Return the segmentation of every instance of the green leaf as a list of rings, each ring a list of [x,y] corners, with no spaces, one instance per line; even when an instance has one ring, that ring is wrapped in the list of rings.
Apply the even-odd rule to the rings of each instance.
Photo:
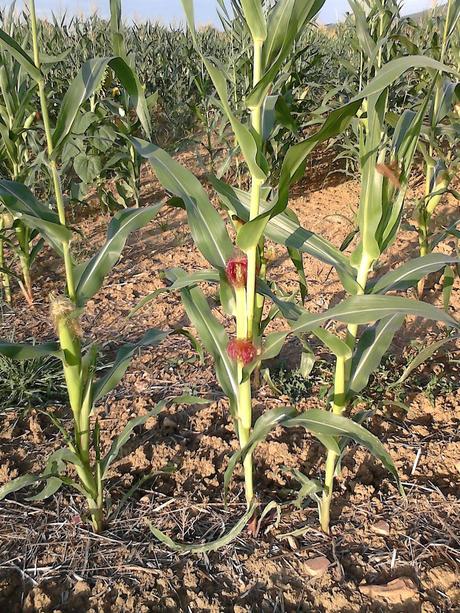
[[[37,82],[43,81],[43,76],[40,70],[36,66],[33,60],[12,37],[7,34],[4,30],[0,29],[0,46],[7,50],[29,75]]]
[[[45,486],[35,495],[27,497],[26,500],[31,502],[35,502],[44,500],[52,496],[59,491],[63,483],[62,479],[57,476],[51,476],[46,479]]]
[[[96,402],[116,387],[124,375],[129,366],[134,355],[138,350],[144,347],[150,347],[160,343],[171,333],[154,328],[145,333],[141,340],[136,343],[132,343],[126,344],[118,350],[115,360],[113,364],[105,375],[94,384],[94,402]]]
[[[12,493],[29,486],[37,483],[43,480],[42,476],[38,476],[29,474],[25,474],[3,485],[0,489],[0,500],[2,500],[7,496]]]
[[[138,116],[147,135],[150,135],[150,118],[143,90],[136,76],[130,66],[120,57],[114,57],[96,58],[89,60],[83,65],[75,78],[70,85],[63,99],[53,135],[53,144],[55,151],[59,150],[66,137],[71,133],[73,125],[81,107],[100,87],[108,68],[111,68],[134,102]]]
[[[215,551],[227,545],[241,533],[255,512],[257,505],[253,504],[229,532],[216,540],[205,544],[183,544],[175,542],[161,531],[154,527],[149,521],[149,527],[153,535],[161,542],[174,551],[181,553],[206,553],[211,551]]]
[[[64,359],[64,355],[60,349],[58,343],[46,343],[35,345],[24,343],[0,343],[0,355],[19,361],[36,359],[46,356],[53,356],[62,360]]]
[[[101,462],[101,479],[105,480],[109,468],[111,464],[118,456],[121,449],[129,439],[133,431],[136,427],[144,424],[152,417],[157,416],[166,406],[165,400],[157,404],[154,408],[146,414],[135,418],[129,421],[121,433],[113,442],[109,451]]]
[[[349,124],[352,118],[360,108],[363,100],[375,96],[376,100],[383,91],[409,69],[418,68],[428,68],[448,72],[455,73],[455,70],[428,57],[422,56],[409,56],[396,59],[384,65],[370,84],[345,105],[331,112],[318,132],[290,148],[285,157],[281,171],[278,196],[272,206],[242,228],[238,236],[238,246],[245,251],[257,245],[265,229],[267,222],[283,211],[288,204],[289,190],[290,185],[303,176],[307,158],[316,145],[340,134]]]
[[[105,277],[117,262],[126,243],[129,234],[141,228],[147,224],[156,216],[162,205],[161,203],[150,207],[124,210],[116,214],[109,224],[106,243],[100,250],[85,266],[80,276],[76,290],[78,306],[82,306],[100,290]]]
[[[429,274],[438,271],[447,264],[454,264],[459,263],[460,259],[438,253],[431,253],[431,254],[416,258],[387,273],[376,282],[372,289],[372,294],[383,294],[391,290],[405,290],[411,287],[415,287],[420,279]]]
[[[262,160],[265,167],[267,164],[258,150],[257,144],[249,128],[240,121],[233,112],[229,103],[229,98],[226,79],[221,68],[212,59],[205,57],[201,50],[195,28],[194,17],[193,4],[192,0],[182,0],[182,1],[188,24],[196,50],[199,53],[217,92],[223,109],[229,121],[250,171],[253,176],[261,181],[265,181],[266,175],[258,163]],[[259,2],[259,0],[249,0],[249,2]]]
[[[325,0],[284,0],[276,5],[270,16],[269,30],[267,40],[263,50],[263,64],[268,68],[247,98],[246,103],[249,109],[255,108],[262,103],[267,94],[273,86],[283,64],[289,57],[295,42],[305,30],[306,24],[315,17],[324,4]]]
[[[0,180],[0,198],[7,209],[14,217],[20,219],[29,227],[38,230],[53,249],[62,254],[62,242],[68,242],[72,237],[72,233],[70,229],[60,223],[58,215],[47,207],[37,200],[28,187],[20,183],[14,181]]]
[[[266,234],[268,238],[293,250],[310,255],[329,265],[333,266],[337,271],[347,289],[351,293],[356,293],[357,284],[354,278],[354,272],[348,261],[348,257],[328,241],[320,236],[302,227],[294,218],[289,210],[270,219],[266,228]],[[209,179],[216,190],[223,205],[243,221],[249,221],[249,194],[241,190],[232,187],[213,176]],[[263,203],[261,207],[262,212],[268,210],[268,205]]]
[[[238,384],[236,363],[229,358],[227,348],[229,340],[224,327],[215,318],[203,293],[199,287],[181,289],[181,294],[184,307],[204,346],[214,359],[217,377],[222,388],[230,401],[232,412],[236,406],[238,395]],[[177,271],[178,279],[185,273]]]
[[[326,321],[337,320],[349,324],[363,324],[379,320],[391,315],[397,314],[418,316],[437,321],[441,321],[452,327],[459,328],[459,323],[451,316],[430,304],[398,296],[363,295],[359,296],[353,296],[343,301],[338,305],[322,313],[314,314],[308,312],[296,305],[297,312],[302,309],[302,313],[291,325],[291,330],[282,332],[271,333],[266,338],[261,359],[266,360],[276,357],[281,349],[287,336],[292,333],[296,335],[313,331]]]
[[[366,14],[361,5],[356,0],[349,0],[349,3],[354,13],[356,33],[358,37],[361,51],[363,52],[368,59],[373,57],[376,45],[376,44],[370,34]]]
[[[419,68],[432,69],[441,72],[451,73],[456,75],[460,74],[455,69],[439,62],[427,56],[419,55],[414,55],[410,56],[406,56],[395,59],[389,62],[382,67],[372,81],[358,94],[350,101],[353,102],[379,94],[403,75],[408,70]]]
[[[262,0],[241,0],[241,4],[246,22],[250,31],[254,41],[265,41],[267,37],[267,25],[262,4]]]
[[[390,386],[393,387],[400,385],[407,379],[412,372],[427,360],[443,346],[460,338],[459,333],[439,340],[429,345],[420,351],[418,355],[414,358],[406,368],[403,374],[397,382]]]
[[[186,207],[190,229],[195,243],[205,258],[217,269],[225,269],[227,261],[233,253],[233,246],[228,234],[223,220],[210,202],[206,192],[196,177],[188,170],[183,167],[163,150],[151,143],[138,139],[133,138],[132,143],[140,155],[149,161],[158,179],[164,188],[182,200]]]
[[[85,153],[81,153],[74,158],[74,167],[75,171],[84,183],[91,184],[100,175],[102,167],[102,161],[100,155],[95,155]]]
[[[284,211],[288,203],[289,189],[291,183],[302,176],[304,171],[307,157],[316,145],[341,133],[349,123],[352,117],[361,106],[361,102],[355,102],[334,111],[328,116],[320,130],[300,143],[290,148],[284,159],[281,171],[278,196],[273,205],[269,207],[253,220],[245,224],[238,234],[238,246],[245,251],[258,244],[268,222]]]
[[[376,457],[380,460],[385,467],[395,478],[400,488],[400,480],[395,466],[390,456],[378,438],[372,434],[363,427],[352,420],[343,416],[339,416],[329,412],[316,409],[311,409],[292,418],[284,420],[281,425],[288,428],[302,426],[317,437],[318,435],[336,438],[345,437],[350,438],[366,448]]]
[[[286,467],[285,471],[298,481],[301,486],[295,501],[294,504],[297,508],[302,509],[304,500],[308,497],[318,504],[319,504],[321,500],[318,495],[323,491],[323,486],[318,480],[309,478],[300,471],[294,468]]]
[[[356,394],[366,387],[370,376],[379,366],[384,355],[388,349],[393,339],[395,334],[400,329],[406,316],[397,314],[383,319],[373,326],[368,327],[362,334],[353,357],[349,387],[352,394]]]
[[[218,283],[220,278],[219,273],[212,270],[206,271],[199,271],[188,274],[179,278],[170,285],[166,287],[158,289],[144,297],[129,314],[130,318],[138,311],[161,294],[179,290],[185,287],[192,287],[202,282],[214,283]],[[174,273],[174,269],[172,269],[171,273]]]
[[[256,421],[247,445],[242,449],[240,449],[233,454],[230,459],[226,470],[224,474],[224,496],[227,497],[228,488],[232,478],[237,463],[243,460],[247,455],[252,453],[259,443],[266,439],[269,433],[279,424],[285,420],[293,417],[298,412],[292,407],[279,407],[266,412],[260,417]]]
[[[446,266],[444,270],[443,279],[443,285],[442,289],[443,297],[443,305],[446,312],[449,312],[450,305],[450,301],[452,293],[454,286],[455,275],[454,270],[451,266]],[[460,260],[457,260],[458,263]]]

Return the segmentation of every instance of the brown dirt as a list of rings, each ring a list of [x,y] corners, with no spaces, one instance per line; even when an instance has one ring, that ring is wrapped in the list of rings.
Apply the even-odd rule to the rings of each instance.
[[[324,457],[321,446],[302,431],[276,430],[255,454],[258,495],[262,506],[274,499],[278,505],[255,530],[245,532],[218,553],[177,555],[155,540],[148,527],[149,520],[178,541],[198,543],[215,539],[231,527],[245,510],[240,475],[233,481],[227,509],[222,500],[223,472],[236,443],[227,404],[216,382],[209,358],[202,367],[185,339],[172,336],[161,347],[143,351],[134,361],[122,383],[97,409],[106,447],[132,417],[149,411],[160,397],[191,392],[211,399],[209,406],[178,406],[152,419],[135,435],[111,470],[107,490],[110,495],[109,527],[99,537],[90,532],[80,516],[83,501],[68,489],[45,502],[28,502],[22,492],[1,502],[0,551],[0,611],[14,612],[231,611],[300,611],[346,613],[372,611],[410,611],[428,613],[460,610],[460,503],[458,498],[460,469],[460,393],[442,394],[432,401],[423,390],[410,392],[407,412],[386,406],[377,397],[365,407],[376,409],[368,428],[379,435],[391,453],[405,483],[407,496],[403,499],[381,465],[361,449],[349,448],[335,492],[330,538],[319,531],[315,507],[299,510],[292,504],[297,486],[284,469],[295,468],[312,477],[321,475]],[[139,338],[147,328],[189,326],[183,310],[174,294],[162,294],[133,320],[125,318],[141,297],[164,285],[160,272],[167,268],[181,266],[190,271],[207,266],[194,247],[182,211],[171,210],[130,239],[121,260],[81,319],[86,340],[97,340],[109,353],[121,342]],[[339,245],[349,231],[359,195],[357,182],[315,177],[315,183],[304,182],[295,189],[290,203],[305,226]],[[23,419],[11,413],[3,414],[0,444],[0,484],[29,470],[39,471],[48,455],[62,443],[60,434],[43,413],[31,412]],[[34,311],[19,298],[2,316],[2,337],[45,340],[54,338],[45,297],[63,281],[60,263],[48,252],[42,254],[35,272],[36,296]],[[305,261],[310,290],[308,309],[323,310],[343,297],[341,286],[330,268],[306,256]],[[93,204],[75,218],[85,237],[74,244],[81,259],[103,242],[108,216],[98,214]],[[409,339],[436,339],[444,330],[437,323],[409,320],[393,351],[402,356]],[[385,269],[416,253],[415,233],[404,230],[381,264]],[[296,287],[296,271],[278,246],[270,275],[290,290]],[[255,415],[289,401],[263,386],[256,395]],[[156,182],[147,171],[144,178],[144,202],[150,204],[163,196]],[[428,284],[426,300],[441,305],[438,279]],[[317,394],[299,402],[299,409],[325,406]],[[458,316],[460,301],[458,279],[452,302],[452,313]],[[294,366],[298,357],[298,345],[291,343],[286,354]],[[126,502],[122,496],[144,476],[148,476]],[[65,408],[55,405],[47,410],[68,420]],[[183,162],[194,168],[193,151],[181,156]],[[443,214],[451,213],[455,203],[450,200],[444,204]],[[409,207],[419,189],[415,186],[409,198]],[[448,240],[442,249],[453,249]]]

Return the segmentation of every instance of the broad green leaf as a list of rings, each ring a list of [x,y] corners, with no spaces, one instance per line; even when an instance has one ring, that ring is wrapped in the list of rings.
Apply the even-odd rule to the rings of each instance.
[[[11,214],[16,218],[20,219],[29,227],[38,230],[53,249],[60,253],[62,252],[62,242],[68,242],[72,237],[72,233],[70,229],[60,223],[58,215],[53,211],[37,200],[28,187],[19,182],[4,180],[0,180],[0,199]]]
[[[0,46],[7,50],[29,75],[37,82],[43,81],[43,76],[40,70],[38,69],[33,60],[16,41],[3,30],[0,28]]]
[[[144,415],[135,418],[129,421],[121,433],[113,442],[108,453],[106,455],[101,462],[101,479],[105,481],[108,470],[111,464],[118,456],[122,448],[130,438],[133,431],[136,427],[144,424],[152,417],[156,416],[164,409],[166,405],[165,401],[161,401],[150,411]]]
[[[311,479],[295,468],[287,467],[285,472],[289,474],[300,483],[301,487],[294,503],[297,508],[302,509],[304,500],[308,497],[318,504],[320,501],[318,494],[323,491],[323,485],[316,479]]]
[[[108,68],[111,68],[134,102],[138,116],[147,135],[150,136],[150,118],[143,90],[136,76],[130,66],[120,57],[114,57],[89,59],[82,67],[70,85],[64,97],[58,116],[53,136],[53,149],[58,150],[66,137],[71,133],[73,125],[81,107],[100,87]]]
[[[254,41],[264,42],[267,37],[267,25],[262,4],[262,0],[241,0],[241,4],[246,22],[250,31]]]
[[[419,55],[413,55],[411,56],[406,56],[395,59],[389,62],[382,67],[372,81],[358,94],[350,101],[353,102],[379,94],[385,89],[397,80],[408,70],[419,68],[430,69],[440,72],[445,72],[457,75],[460,75],[455,69],[431,58],[427,56]]]
[[[315,17],[324,4],[325,0],[284,0],[278,4],[272,12],[270,22],[270,26],[267,40],[264,46],[263,60],[266,70],[262,77],[253,90],[247,97],[246,102],[248,108],[255,108],[261,104],[273,85],[283,65],[288,58],[295,42],[305,30],[306,23]]]
[[[158,540],[174,551],[181,553],[206,553],[211,551],[215,551],[227,545],[237,537],[244,529],[256,510],[257,505],[253,504],[229,532],[216,540],[205,544],[183,544],[175,542],[161,531],[154,527],[149,521],[149,526],[152,533]]]
[[[355,0],[349,0],[349,3],[354,13],[356,33],[360,43],[360,49],[368,59],[373,57],[376,45],[369,32],[369,28],[365,12],[363,9],[361,4]]]
[[[57,476],[51,476],[46,479],[44,487],[36,494],[32,496],[27,497],[26,500],[31,502],[35,502],[45,500],[49,498],[59,491],[63,483],[62,479]]]
[[[203,58],[204,63],[218,93],[220,101],[230,123],[251,174],[256,180],[263,181],[266,179],[266,174],[257,161],[261,156],[258,155],[258,148],[254,137],[248,127],[241,122],[234,114],[228,101],[229,98],[226,80],[221,70],[209,59]],[[266,167],[266,161],[264,161],[264,167]]]
[[[243,460],[249,454],[251,455],[259,443],[265,440],[270,432],[279,424],[285,420],[294,417],[298,412],[292,407],[279,407],[266,412],[260,417],[256,421],[247,445],[242,449],[240,449],[233,454],[230,459],[226,470],[224,474],[224,496],[227,497],[228,488],[232,478],[237,463]]]
[[[338,358],[348,359],[351,358],[351,350],[348,344],[344,341],[334,334],[322,328],[318,328],[313,330],[313,334]]]
[[[151,143],[138,139],[132,139],[133,144],[140,155],[149,161],[158,179],[164,188],[182,200],[186,208],[191,232],[195,243],[205,258],[217,269],[225,269],[227,261],[233,253],[233,246],[228,234],[223,220],[210,202],[206,192],[198,180],[193,174],[178,163],[163,150]]]
[[[370,376],[379,366],[384,355],[388,349],[393,339],[395,334],[400,329],[406,316],[397,314],[383,319],[373,326],[368,327],[363,333],[360,338],[353,357],[349,389],[352,394],[356,394],[366,387]]]
[[[128,238],[129,234],[143,227],[153,219],[161,208],[162,203],[149,207],[124,210],[115,215],[108,227],[106,244],[91,258],[82,271],[78,283],[76,292],[78,306],[82,306],[99,291],[102,286],[105,277],[117,262]]]
[[[451,342],[456,341],[460,338],[459,333],[439,340],[429,345],[420,351],[416,357],[408,365],[400,378],[392,387],[399,385],[406,381],[410,374],[417,368],[436,353],[441,347]]]
[[[220,277],[218,272],[211,270],[207,271],[199,271],[191,273],[185,276],[182,276],[169,286],[162,288],[160,288],[149,294],[142,299],[130,313],[129,317],[131,317],[138,311],[161,294],[179,290],[185,287],[191,287],[203,282],[207,282],[218,283]]]
[[[181,290],[182,300],[188,316],[196,329],[203,345],[212,356],[214,360],[216,372],[219,382],[224,392],[230,400],[232,412],[236,406],[238,395],[238,384],[236,364],[230,359],[227,352],[227,348],[229,340],[224,327],[220,324],[214,316],[204,295],[200,288],[195,287],[191,288],[185,288]],[[178,279],[182,273],[177,272]]]
[[[315,436],[324,435],[335,439],[343,437],[350,438],[366,448],[376,457],[380,460],[387,470],[393,475],[401,490],[400,480],[395,466],[389,454],[376,436],[372,434],[362,426],[350,419],[345,417],[336,415],[330,412],[316,409],[311,409],[292,418],[284,420],[281,425],[288,428],[302,426]]]
[[[455,276],[455,272],[451,266],[446,266],[444,270],[443,279],[443,285],[442,289],[443,299],[443,305],[446,312],[449,312],[450,304],[451,297],[454,286]]]
[[[385,90],[381,95],[368,97],[367,130],[360,138],[361,182],[361,190],[358,214],[359,236],[359,243],[351,257],[351,263],[358,269],[364,256],[368,262],[373,262],[379,258],[381,251],[378,239],[378,229],[383,216],[384,200],[384,177],[376,171],[376,164],[385,162],[380,156],[385,155],[385,151],[379,151],[384,130],[385,114],[388,96]]]
[[[300,143],[290,148],[284,159],[281,171],[278,196],[273,204],[253,220],[245,224],[238,234],[238,245],[244,252],[258,243],[269,221],[284,211],[288,203],[289,187],[295,180],[303,175],[307,158],[316,145],[338,135],[346,128],[350,121],[361,105],[361,101],[357,101],[334,111],[328,116],[320,130]]]
[[[357,286],[354,277],[354,270],[349,264],[347,256],[328,241],[320,236],[300,226],[289,210],[271,218],[266,227],[266,234],[268,238],[293,250],[308,254],[334,267],[337,271],[349,293],[356,293]],[[213,176],[209,179],[217,192],[223,205],[239,218],[245,221],[249,220],[249,193],[232,187]],[[262,204],[261,208],[262,212],[268,209],[268,204]]]
[[[229,103],[229,98],[226,79],[221,68],[216,64],[214,60],[205,56],[202,52],[199,43],[195,27],[193,5],[193,0],[182,0],[184,10],[191,35],[196,49],[203,61],[216,89],[222,107],[229,121],[245,159],[251,173],[254,177],[261,181],[266,180],[266,175],[263,169],[259,165],[259,161],[263,157],[259,155],[257,144],[249,128],[240,121],[233,112]],[[248,0],[251,2],[259,2],[259,0]],[[264,166],[266,166],[266,160],[264,160]]]
[[[265,360],[276,357],[281,349],[287,336],[291,334],[299,335],[306,332],[311,332],[327,321],[336,320],[349,324],[363,324],[380,320],[391,315],[412,315],[443,322],[455,328],[459,329],[459,323],[448,314],[430,304],[397,296],[363,295],[361,296],[353,296],[345,300],[338,305],[322,313],[314,314],[302,309],[303,313],[291,324],[291,330],[272,333],[266,337],[261,358]],[[297,310],[302,308],[297,305]]]
[[[0,343],[0,355],[19,361],[36,359],[47,356],[53,356],[61,360],[65,359],[60,349],[58,343],[46,343],[35,345],[24,343]]]
[[[136,343],[132,343],[126,344],[118,350],[114,363],[106,374],[94,384],[94,402],[96,402],[116,387],[124,375],[129,366],[134,355],[140,348],[156,345],[163,341],[170,333],[157,329],[152,329],[145,333],[141,340]]]
[[[10,494],[20,490],[24,488],[37,483],[43,480],[43,477],[30,474],[26,474],[12,480],[0,487],[0,501]]]
[[[416,258],[387,273],[376,282],[372,289],[372,294],[383,294],[391,290],[405,290],[416,285],[419,280],[428,274],[438,271],[447,264],[454,264],[459,263],[460,259],[438,253],[432,253],[428,255]]]
[[[316,145],[341,133],[349,124],[352,118],[360,108],[363,100],[373,96],[377,97],[390,85],[404,74],[407,70],[415,68],[427,68],[456,74],[455,70],[428,57],[422,56],[409,56],[396,59],[384,65],[368,86],[359,93],[347,104],[331,112],[318,132],[290,148],[284,159],[281,171],[278,196],[270,208],[245,225],[239,233],[238,244],[241,249],[246,250],[256,246],[265,230],[267,222],[280,213],[287,207],[290,185],[303,176],[305,170],[307,158]]]

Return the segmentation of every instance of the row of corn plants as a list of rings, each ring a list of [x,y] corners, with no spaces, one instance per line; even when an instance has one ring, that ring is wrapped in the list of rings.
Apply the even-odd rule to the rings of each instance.
[[[413,286],[425,275],[457,260],[437,253],[405,262],[386,275],[375,274],[382,254],[393,244],[400,228],[408,182],[429,99],[423,101],[418,111],[402,110],[394,126],[388,122],[391,87],[408,71],[431,70],[433,89],[440,74],[457,72],[436,60],[418,54],[388,61],[379,53],[368,84],[347,103],[331,112],[317,132],[289,149],[283,159],[278,184],[266,156],[267,143],[278,119],[271,98],[277,98],[276,79],[307,24],[316,16],[324,2],[279,1],[266,12],[260,0],[241,0],[238,16],[247,35],[248,47],[252,53],[252,88],[244,100],[245,113],[234,111],[225,76],[214,58],[205,55],[196,36],[191,0],[182,0],[190,31],[216,89],[218,102],[225,113],[250,175],[250,191],[242,190],[211,176],[210,180],[231,224],[231,232],[211,203],[206,192],[194,176],[155,144],[136,140],[137,150],[149,161],[160,182],[173,197],[173,204],[185,207],[195,244],[213,269],[191,274],[177,268],[166,273],[172,284],[164,291],[180,291],[185,308],[205,347],[214,358],[217,377],[228,399],[241,449],[232,457],[224,480],[227,487],[236,463],[243,462],[246,498],[249,507],[255,502],[253,451],[275,426],[303,426],[325,446],[327,457],[323,482],[311,481],[311,492],[318,504],[322,529],[328,533],[334,477],[340,469],[340,460],[351,440],[366,446],[397,477],[395,466],[380,441],[362,426],[367,414],[350,415],[350,402],[366,385],[408,314],[438,320],[458,331],[458,323],[448,314],[428,304],[393,294]],[[317,145],[339,135],[358,116],[359,160],[362,187],[358,216],[359,229],[350,254],[345,254],[323,238],[301,227],[288,205],[290,185],[304,174],[307,159]],[[307,334],[315,336],[334,355],[336,366],[329,408],[298,413],[293,406],[266,412],[253,424],[252,410],[255,375],[265,360],[277,357],[288,335],[303,337]],[[304,252],[334,267],[349,297],[324,313],[310,313],[300,303],[286,297],[267,276],[266,238],[286,246],[290,256],[297,263]],[[236,322],[231,331],[218,322],[198,284],[206,280],[219,285],[222,310]],[[283,332],[266,333],[273,318],[283,317],[290,326]],[[303,267],[297,266],[301,283],[304,276]],[[346,327],[331,327],[330,322],[338,322]]]
[[[135,428],[157,414],[170,399],[161,402],[151,411],[130,421],[105,454],[101,448],[99,422],[93,416],[95,405],[119,383],[139,347],[156,345],[170,333],[151,328],[137,343],[129,343],[120,348],[111,367],[101,376],[97,374],[98,345],[85,343],[80,322],[87,303],[100,288],[106,276],[117,262],[130,233],[143,227],[157,215],[161,205],[125,210],[115,215],[108,226],[106,243],[88,261],[76,263],[71,248],[73,232],[68,223],[60,173],[63,151],[82,115],[82,107],[98,90],[108,70],[112,71],[129,94],[131,107],[135,108],[146,135],[150,134],[150,122],[144,92],[123,51],[122,40],[118,41],[121,54],[88,60],[80,69],[63,99],[53,126],[50,115],[46,65],[42,63],[34,0],[29,3],[29,17],[31,28],[31,49],[25,49],[5,31],[0,31],[1,46],[33,80],[38,91],[45,149],[42,154],[52,182],[53,206],[38,200],[31,189],[16,177],[12,180],[0,180],[0,198],[9,215],[31,232],[37,232],[62,260],[66,277],[62,288],[50,296],[50,317],[54,325],[57,341],[42,344],[0,343],[0,354],[14,360],[29,360],[51,355],[62,362],[73,426],[70,431],[56,416],[52,418],[66,445],[49,456],[43,474],[22,476],[3,487],[0,492],[0,498],[25,487],[40,485],[40,490],[29,499],[41,500],[55,494],[62,485],[70,486],[87,499],[88,516],[96,532],[102,531],[104,521],[104,486],[110,466]]]
[[[85,346],[80,323],[87,301],[93,297],[120,256],[129,233],[144,226],[157,215],[161,205],[127,209],[116,214],[109,225],[106,244],[87,262],[76,264],[71,250],[72,232],[67,218],[61,176],[65,146],[78,134],[83,134],[88,103],[94,105],[109,71],[125,93],[124,105],[134,108],[143,139],[128,129],[122,141],[132,160],[146,159],[170,197],[170,205],[184,207],[194,242],[211,267],[193,274],[178,268],[165,272],[171,284],[164,291],[178,291],[191,323],[214,361],[216,376],[228,401],[240,449],[231,459],[223,481],[227,490],[236,465],[242,463],[248,511],[237,525],[240,530],[257,507],[257,485],[253,463],[253,451],[275,426],[303,427],[325,447],[326,460],[323,479],[308,480],[310,495],[318,506],[321,528],[328,533],[335,475],[339,473],[342,456],[352,442],[362,445],[383,462],[399,484],[396,468],[382,443],[364,426],[368,413],[353,414],[350,403],[364,388],[408,315],[444,322],[456,334],[460,324],[446,312],[424,302],[396,294],[417,285],[424,276],[458,262],[456,258],[434,253],[404,262],[388,273],[379,275],[379,261],[399,233],[411,171],[433,93],[442,75],[459,76],[455,68],[427,55],[387,56],[375,46],[371,68],[356,95],[316,121],[318,129],[273,156],[273,136],[285,122],[282,99],[285,94],[286,66],[293,66],[299,45],[324,4],[324,0],[280,0],[267,4],[259,0],[235,1],[235,25],[244,50],[241,60],[252,81],[243,99],[235,94],[235,84],[195,28],[193,0],[182,0],[192,47],[216,94],[206,104],[216,104],[225,118],[235,151],[247,171],[246,190],[211,173],[210,181],[222,209],[218,211],[198,179],[153,141],[146,93],[129,57],[121,29],[120,3],[111,0],[114,55],[88,60],[80,69],[57,108],[50,114],[46,64],[41,62],[35,3],[30,0],[31,51],[0,30],[0,44],[37,86],[45,148],[42,154],[52,185],[51,207],[39,201],[31,189],[17,178],[0,181],[0,197],[10,216],[35,232],[64,260],[65,288],[51,297],[51,313],[58,341],[42,345],[0,343],[0,354],[19,360],[52,354],[62,361],[74,427],[70,433],[56,420],[67,446],[51,455],[42,476],[24,475],[1,489],[0,497],[42,481],[46,483],[34,500],[54,494],[62,484],[76,488],[88,501],[89,515],[97,532],[103,528],[104,488],[108,468],[135,427],[163,408],[163,401],[150,414],[131,421],[103,458],[99,423],[94,417],[94,405],[119,382],[137,348],[162,342],[168,332],[150,329],[139,342],[121,348],[112,367],[99,379],[96,372],[97,346]],[[305,174],[307,162],[315,148],[340,136],[354,122],[357,133],[361,187],[357,233],[346,252],[300,225],[289,205],[290,186]],[[297,336],[306,345],[312,336],[328,349],[335,362],[334,382],[326,408],[300,412],[291,406],[267,411],[254,423],[252,408],[263,363],[278,356],[288,337]],[[302,262],[305,253],[333,267],[343,285],[345,297],[340,303],[320,314],[305,309],[306,275]],[[299,297],[285,294],[270,277],[268,239],[285,247],[299,274]],[[429,85],[417,108],[404,109],[392,104],[392,89],[406,73],[428,75]],[[202,283],[218,284],[221,309],[233,323],[225,327],[214,314],[201,288]],[[282,332],[269,331],[275,318],[284,323]],[[451,16],[453,29],[458,25],[458,1]],[[171,546],[178,546],[153,527],[156,536]],[[74,468],[76,478],[63,471],[67,464]],[[156,297],[157,293],[144,299],[142,305]],[[379,36],[383,37],[385,25],[380,24]]]

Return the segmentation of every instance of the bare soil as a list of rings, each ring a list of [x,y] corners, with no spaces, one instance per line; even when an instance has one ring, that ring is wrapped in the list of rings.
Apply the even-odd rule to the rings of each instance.
[[[331,537],[320,532],[314,504],[300,510],[293,505],[298,484],[285,470],[295,468],[312,477],[321,477],[325,452],[306,432],[276,430],[255,452],[257,493],[262,508],[274,499],[278,506],[222,550],[206,554],[176,554],[154,539],[149,529],[149,521],[179,542],[201,543],[216,539],[230,529],[246,509],[240,473],[233,481],[227,508],[223,501],[223,473],[237,444],[227,405],[214,376],[210,359],[202,366],[185,338],[171,335],[160,347],[141,351],[118,388],[96,408],[106,447],[132,417],[146,413],[160,398],[190,392],[210,399],[210,405],[179,406],[151,419],[134,436],[112,468],[107,486],[109,509],[107,530],[95,536],[81,517],[84,501],[67,488],[45,502],[29,502],[26,493],[19,492],[0,503],[0,612],[145,612],[149,611],[258,612],[304,611],[336,613],[398,611],[430,613],[460,611],[460,503],[459,499],[460,457],[460,393],[439,393],[433,398],[417,385],[407,395],[408,412],[391,403],[392,392],[387,390],[357,406],[375,410],[367,428],[379,436],[391,453],[405,483],[406,497],[401,497],[386,470],[364,450],[350,446],[334,495]],[[120,343],[139,339],[147,328],[190,327],[177,295],[164,293],[132,319],[126,317],[142,296],[165,285],[161,271],[178,266],[190,271],[207,267],[188,234],[185,214],[178,209],[164,210],[160,218],[130,238],[121,260],[81,319],[86,341],[97,341],[110,356]],[[295,186],[290,203],[304,226],[339,245],[351,229],[359,197],[359,184],[335,175],[327,176],[323,168],[311,168],[314,179]],[[38,472],[51,452],[63,443],[60,433],[45,414],[32,409],[20,416],[11,412],[1,415],[0,452],[0,484],[29,470]],[[46,250],[40,257],[34,275],[36,298],[33,310],[18,296],[12,309],[3,308],[2,338],[47,340],[55,338],[46,300],[51,291],[62,287],[62,265]],[[338,302],[344,295],[337,278],[327,265],[304,257],[309,286],[308,309],[318,312]],[[73,245],[81,260],[103,243],[109,215],[101,214],[91,201],[75,213],[75,222],[84,234]],[[428,343],[446,333],[441,324],[409,319],[394,345],[393,353],[404,362],[410,339]],[[404,230],[382,263],[381,272],[415,255],[417,247],[416,233]],[[296,271],[282,248],[276,247],[270,275],[288,290],[296,287]],[[263,384],[255,395],[254,416],[291,401]],[[441,369],[458,376],[454,360],[449,363],[440,356],[413,375],[424,381]],[[157,182],[146,169],[143,182],[144,204],[156,202],[164,196]],[[428,280],[425,300],[442,306],[438,274]],[[295,368],[299,358],[299,345],[289,341],[283,360]],[[299,401],[298,408],[325,407],[325,400],[316,393]],[[447,198],[441,213],[447,219],[458,213],[456,202]],[[451,314],[459,316],[460,296],[458,279],[452,297]],[[199,173],[192,150],[180,156],[181,161]],[[67,421],[69,416],[64,406],[49,406],[48,411]],[[207,290],[217,315],[225,321],[217,306],[213,287]],[[409,211],[420,188],[415,183],[408,200]],[[451,254],[454,244],[447,240],[439,248]]]

